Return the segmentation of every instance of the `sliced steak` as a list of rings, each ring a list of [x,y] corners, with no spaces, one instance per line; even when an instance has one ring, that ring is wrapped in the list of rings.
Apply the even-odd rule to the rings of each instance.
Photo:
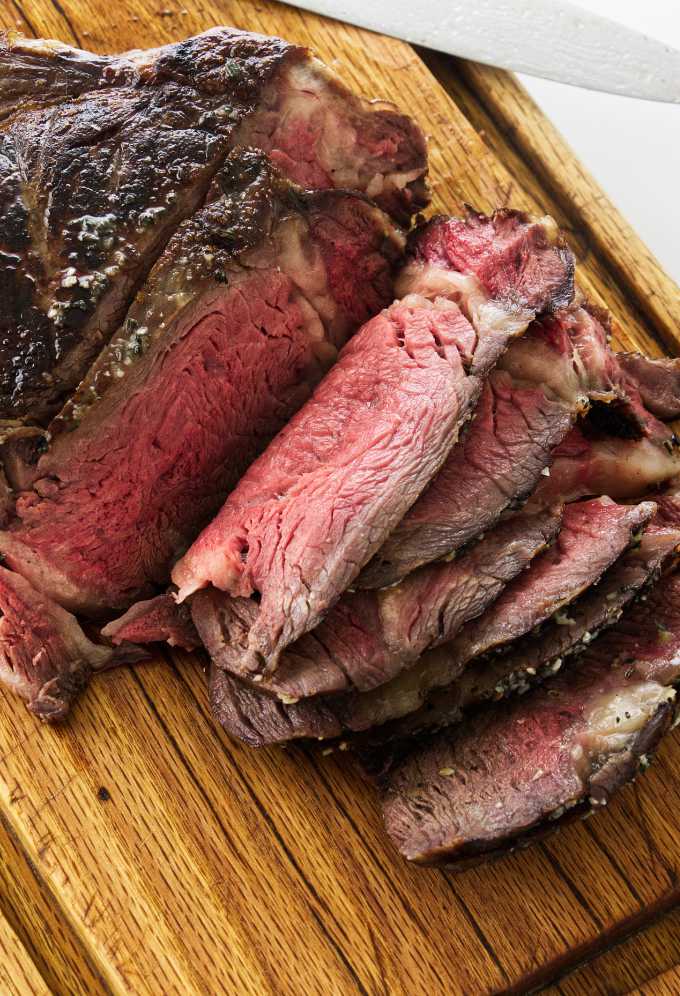
[[[336,355],[337,346],[371,313],[392,298],[391,266],[400,253],[401,238],[383,213],[362,197],[338,191],[304,193],[278,176],[262,153],[244,152],[230,156],[207,206],[179,228],[132,307],[123,330],[105,350],[78,391],[53,424],[50,448],[38,458],[33,488],[21,494],[9,530],[0,534],[0,549],[12,567],[64,606],[91,615],[124,608],[168,582],[170,566],[219,506],[244,470],[301,404]]]
[[[671,724],[674,710],[672,685],[680,679],[680,578],[676,574],[659,582],[646,603],[638,603],[620,623],[592,645],[576,666],[512,703],[500,703],[488,707],[464,724],[445,730],[423,745],[416,744],[385,775],[383,803],[388,835],[406,858],[421,863],[458,863],[507,850],[585,810],[604,805],[618,788],[633,778]]]
[[[56,722],[64,718],[74,700],[87,684],[92,673],[113,664],[114,653],[111,648],[94,644],[84,634],[75,617],[33,587],[19,575],[0,566],[0,680],[26,701],[29,709],[42,720]]]
[[[645,406],[655,415],[664,420],[671,420],[680,417],[680,359],[676,358],[651,359],[639,353],[619,353],[618,359],[622,367],[637,386]]]
[[[567,614],[558,619],[549,619],[539,630],[516,641],[507,652],[491,656],[466,669],[459,679],[431,694],[422,708],[376,730],[373,742],[400,740],[424,730],[431,730],[459,722],[464,714],[484,701],[501,699],[513,694],[521,694],[566,666],[602,632],[616,623],[633,600],[645,597],[650,586],[676,563],[680,544],[680,502],[662,496],[657,503],[657,512],[638,545],[623,554],[603,576],[601,581],[589,589],[568,608]]]
[[[0,419],[44,419],[54,413],[119,324],[133,296],[179,223],[193,214],[205,198],[211,181],[234,146],[256,145],[270,154],[285,175],[315,189],[346,185],[370,193],[403,221],[427,201],[422,178],[426,168],[425,140],[415,124],[384,103],[372,104],[353,95],[305,49],[277,39],[216,27],[202,35],[149,51],[102,57],[50,42],[25,40],[12,33],[0,40],[0,293],[5,304],[0,349]]]
[[[224,611],[229,614],[224,664],[238,674],[253,677],[274,669],[284,648],[315,625],[345,589],[439,467],[468,408],[473,385],[464,368],[474,344],[474,331],[456,306],[445,301],[437,305],[415,298],[395,305],[366,324],[343,351],[339,360],[306,404],[243,477],[219,513],[172,572],[182,599],[210,583],[232,596]]]
[[[367,719],[363,729],[405,716],[421,708],[435,689],[445,687],[457,679],[474,660],[477,668],[479,659],[530,632],[561,611],[598,580],[631,543],[632,536],[648,522],[656,508],[653,502],[643,502],[635,506],[618,505],[606,498],[566,505],[561,531],[555,544],[534,560],[526,570],[506,587],[500,596],[483,615],[467,624],[452,642],[426,652],[415,665],[382,687],[361,696],[361,707]]]
[[[634,439],[618,438],[591,432],[587,423],[573,428],[554,452],[549,476],[541,480],[529,503],[537,508],[559,499],[571,501],[588,496],[606,494],[617,500],[638,498],[669,481],[680,473],[680,452],[672,438],[661,442],[645,437]]]
[[[527,291],[519,274],[512,294],[506,282],[499,288],[491,278],[482,283],[486,258],[503,256],[509,222],[503,217],[440,221],[419,231],[410,242],[412,259],[398,281],[407,296],[365,326],[348,347],[315,396],[249,472],[216,518],[176,567],[173,576],[183,598],[211,584],[229,594],[223,610],[223,665],[242,677],[258,678],[274,670],[284,647],[313,628],[388,535],[443,462],[482,387],[483,380],[512,337],[523,332],[538,306],[554,293],[571,293],[573,259],[558,242],[554,224],[531,222],[523,216],[512,215],[516,254],[521,241],[527,267],[535,254],[550,273],[539,290]],[[424,277],[418,256],[423,246],[444,239],[450,256],[460,241],[459,261],[468,271],[452,275],[449,288],[460,307]],[[476,256],[468,250],[469,232],[487,241]],[[443,274],[452,261],[443,258],[436,267]],[[435,298],[434,302],[416,292],[419,288]],[[304,511],[305,529],[297,529]]]
[[[221,646],[215,644],[219,606],[210,613],[210,601],[221,596],[215,590],[198,593],[193,608],[202,638],[212,658],[211,689],[216,718],[233,735],[257,745],[301,738],[326,738],[340,735],[345,730],[362,730],[373,724],[380,699],[380,687],[369,696],[351,692],[339,695],[318,695],[320,686],[330,691],[370,687],[403,669],[427,647],[451,638],[466,621],[477,616],[497,597],[509,580],[517,576],[557,533],[561,520],[561,509],[530,517],[520,513],[499,527],[456,562],[423,568],[396,588],[380,592],[358,592],[344,596],[317,629],[303,637],[286,651],[276,672],[258,688],[246,687],[219,667]],[[317,698],[301,698],[315,690]]]
[[[171,593],[166,593],[150,599],[136,602],[122,616],[103,627],[100,634],[116,645],[129,644],[167,643],[173,647],[177,646],[189,651],[196,649],[202,645],[192,622],[188,606],[178,604]]]
[[[502,356],[481,397],[472,422],[438,474],[360,576],[358,585],[370,588],[393,584],[418,566],[449,555],[489,528],[507,508],[522,502],[532,493],[575,421],[593,405],[599,413],[600,423],[608,416],[607,430],[630,437],[647,437],[656,444],[669,443],[673,434],[643,407],[636,385],[632,384],[608,344],[608,317],[597,309],[577,303],[533,323],[527,334],[513,342]]]

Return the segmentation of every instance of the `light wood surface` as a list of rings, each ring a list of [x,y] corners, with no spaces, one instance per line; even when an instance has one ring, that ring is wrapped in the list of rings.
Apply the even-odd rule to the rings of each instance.
[[[52,993],[110,994],[216,994],[450,996],[527,990],[558,982],[573,968],[641,930],[680,903],[680,775],[680,734],[669,737],[651,771],[601,814],[528,851],[461,875],[409,867],[396,856],[382,832],[377,801],[341,753],[321,757],[295,750],[253,751],[230,741],[209,719],[201,657],[177,653],[136,669],[109,673],[94,684],[64,729],[41,728],[12,695],[1,693],[0,733],[0,908]],[[156,0],[7,0],[0,8],[0,24],[105,52],[164,43],[221,22],[275,34],[310,45],[356,89],[370,96],[388,96],[421,120],[430,139],[434,208],[455,213],[464,201],[486,210],[503,203],[553,213],[568,230],[580,262],[579,283],[596,301],[609,305],[616,318],[617,343],[654,352],[677,340],[679,293],[511,79],[431,56],[424,59],[407,45],[272,3]],[[655,972],[630,977],[638,986],[673,969],[660,957]],[[577,993],[571,976],[562,992]]]
[[[0,991],[11,996],[49,996],[49,990],[10,924],[0,915]]]

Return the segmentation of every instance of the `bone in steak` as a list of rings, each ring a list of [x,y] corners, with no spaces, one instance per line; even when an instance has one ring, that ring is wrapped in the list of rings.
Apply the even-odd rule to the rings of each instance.
[[[22,577],[0,566],[0,680],[27,701],[29,709],[42,720],[53,722],[64,719],[73,701],[86,685],[92,672],[110,666],[114,661],[114,653],[111,648],[94,644],[84,634],[75,617],[33,587]]]
[[[407,296],[367,324],[348,346],[313,398],[252,467],[214,520],[176,567],[172,575],[182,598],[210,584],[228,593],[224,665],[241,677],[257,677],[274,670],[284,647],[314,627],[388,535],[443,462],[481,389],[484,377],[506,347],[510,338],[523,332],[537,307],[545,307],[557,293],[571,293],[573,258],[560,244],[553,224],[516,215],[485,219],[475,215],[465,221],[439,220],[436,239],[428,225],[411,240],[412,259],[398,279]],[[504,251],[509,228],[527,243],[523,258],[527,269],[536,256],[549,275],[539,287],[526,288],[519,273],[514,286],[506,280],[499,289],[486,271],[487,263]],[[435,265],[466,314],[424,275],[417,255],[433,242],[444,242],[448,256]],[[446,271],[454,256],[466,272]],[[484,241],[475,256],[468,246],[472,238]],[[416,291],[426,291],[436,297],[433,302]]]
[[[611,630],[591,646],[577,665],[514,702],[493,704],[463,724],[449,728],[422,745],[416,745],[385,775],[383,805],[387,831],[404,856],[420,863],[458,863],[507,850],[589,808],[601,806],[644,765],[672,721],[674,692],[670,686],[680,679],[680,576],[672,575],[658,583],[646,603],[640,602]]]
[[[55,411],[119,324],[133,296],[179,223],[196,212],[231,148],[252,145],[268,153],[283,173],[308,188],[349,187],[369,193],[403,222],[426,201],[423,177],[426,167],[425,143],[419,127],[388,105],[355,97],[305,49],[278,39],[217,27],[199,36],[153,50],[108,57],[83,52],[58,43],[28,40],[11,33],[0,38],[0,285],[4,307],[0,354],[0,419],[8,420],[8,432],[16,419],[43,420]]]
[[[305,192],[278,177],[261,153],[237,152],[228,159],[209,203],[179,228],[132,307],[121,334],[114,339],[52,427],[53,442],[37,463],[33,488],[20,496],[10,530],[0,533],[0,548],[11,566],[64,606],[94,615],[129,606],[135,598],[152,593],[152,585],[166,583],[171,563],[189,544],[248,465],[310,393],[350,331],[392,297],[391,267],[401,248],[400,237],[384,214],[360,196],[337,191]]]

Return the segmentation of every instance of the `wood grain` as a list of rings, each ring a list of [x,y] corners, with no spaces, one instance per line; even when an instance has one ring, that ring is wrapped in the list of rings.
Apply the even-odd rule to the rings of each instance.
[[[595,820],[577,824],[549,842],[499,863],[456,876],[437,870],[415,870],[396,857],[382,831],[376,799],[340,752],[326,757],[296,750],[250,750],[229,740],[210,722],[200,657],[176,653],[133,671],[113,672],[97,681],[62,731],[39,727],[19,702],[4,692],[0,717],[0,806],[6,833],[0,832],[0,855],[16,855],[0,877],[1,907],[52,991],[128,994],[396,994],[472,994],[523,991],[555,980],[679,903],[680,833],[668,814],[680,812],[680,735],[670,736],[651,772]],[[392,98],[420,119],[430,136],[434,208],[452,212],[468,201],[484,211],[503,203],[554,214],[569,233],[581,264],[579,280],[586,293],[615,312],[618,343],[659,353],[661,340],[677,342],[678,293],[603,198],[589,211],[585,174],[575,203],[565,196],[556,158],[546,143],[543,173],[518,137],[523,95],[512,90],[517,107],[504,117],[500,76],[491,89],[450,60],[423,59],[405,44],[278,5],[261,2],[130,0],[113,6],[103,0],[12,0],[0,9],[0,24],[106,51],[161,44],[222,22],[280,35],[311,46],[358,91]],[[628,244],[624,275],[613,249],[617,237]],[[642,298],[647,287],[666,303],[648,306]],[[660,958],[654,974],[662,979],[671,966]],[[525,129],[536,111],[528,106]]]
[[[609,950],[562,979],[556,984],[541,990],[541,996],[581,996],[586,993],[590,996],[622,996],[653,982],[659,977],[675,971],[680,963],[680,909],[676,908],[662,919]],[[680,991],[680,986],[674,992]]]
[[[49,990],[19,939],[6,919],[0,916],[0,991],[15,996],[49,996]]]

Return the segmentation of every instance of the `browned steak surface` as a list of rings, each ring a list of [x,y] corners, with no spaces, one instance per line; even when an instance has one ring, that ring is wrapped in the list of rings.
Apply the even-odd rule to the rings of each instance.
[[[415,743],[384,776],[383,801],[386,828],[397,847],[408,859],[423,863],[442,862],[455,863],[506,850],[540,832],[556,826],[572,813],[603,805],[619,787],[634,777],[671,723],[673,715],[674,684],[680,676],[680,577],[673,575],[659,582],[646,602],[639,602],[613,629],[593,643],[577,665],[514,702],[490,705],[462,724],[448,728],[422,744]]]
[[[338,191],[305,192],[279,177],[261,152],[232,152],[214,184],[207,204],[179,227],[132,306],[124,325],[51,427],[52,442],[33,470],[33,487],[22,493],[8,530],[0,533],[0,548],[14,568],[63,605],[93,615],[123,609],[167,582],[172,561],[183,552],[253,459],[307,397],[353,329],[392,298],[392,268],[400,253],[401,237],[385,214],[362,196]]]
[[[0,420],[44,420],[54,413],[118,326],[134,294],[179,224],[197,210],[229,151],[236,145],[254,145],[269,153],[284,174],[312,188],[346,186],[371,193],[403,221],[426,200],[422,178],[426,167],[424,140],[416,125],[386,104],[373,105],[352,95],[306,50],[282,41],[228,28],[215,28],[201,35],[151,51],[103,57],[58,44],[4,35],[0,45]]]

